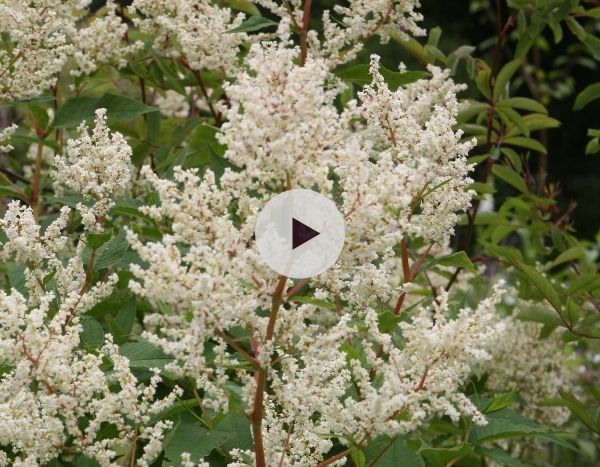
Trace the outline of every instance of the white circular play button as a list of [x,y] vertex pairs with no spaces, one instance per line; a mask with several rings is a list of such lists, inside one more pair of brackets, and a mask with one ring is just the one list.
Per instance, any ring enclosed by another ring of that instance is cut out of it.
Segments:
[[282,193],[272,198],[258,215],[255,231],[257,248],[266,264],[278,273],[291,278],[307,278],[320,274],[335,263],[343,247],[345,234],[344,219],[331,200],[317,192],[305,189],[294,189]]

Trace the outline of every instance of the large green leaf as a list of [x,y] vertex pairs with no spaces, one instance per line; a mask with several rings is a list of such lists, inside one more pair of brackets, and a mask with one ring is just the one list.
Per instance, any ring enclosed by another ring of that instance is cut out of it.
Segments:
[[582,91],[577,95],[573,109],[576,110],[580,110],[592,101],[600,98],[600,83],[595,83],[588,86]]
[[508,138],[503,142],[506,144],[521,147],[539,152],[543,154],[547,154],[546,148],[538,141],[534,139],[525,137],[517,136]]
[[486,415],[487,425],[483,426],[475,426],[471,429],[470,442],[476,445],[489,441],[514,437],[531,436],[550,432],[547,428],[529,419],[510,409],[504,409]]
[[522,467],[523,465],[519,460],[512,457],[505,451],[499,448],[482,448],[480,449],[486,457],[495,461],[500,465],[503,465],[509,467]]
[[228,412],[225,416],[219,423],[216,428],[217,431],[223,434],[226,438],[225,446],[229,449],[253,450],[253,441],[250,422],[249,418],[241,413],[237,412]]
[[115,266],[121,262],[123,258],[123,256],[129,248],[129,244],[126,239],[126,235],[124,230],[120,230],[118,234],[109,241],[100,246],[96,252],[95,269],[99,270]]
[[600,433],[600,426],[597,425],[592,416],[588,411],[587,407],[573,395],[565,391],[560,391],[561,398],[565,406],[588,428],[593,431]]
[[450,463],[454,464],[459,460],[472,455],[474,452],[473,447],[467,444],[462,444],[452,448],[441,448],[425,447],[420,449],[419,452],[432,466],[445,466]]
[[96,349],[102,346],[104,339],[104,330],[102,326],[99,322],[94,319],[90,317],[84,317],[81,321],[82,330],[80,335],[81,341],[86,349]]
[[425,263],[422,268],[424,270],[428,269],[436,265],[459,267],[463,269],[467,270],[471,272],[476,272],[476,269],[470,259],[464,251],[458,251],[460,252],[453,253],[447,256],[436,258]]
[[513,97],[503,100],[497,104],[498,107],[510,107],[518,109],[525,110],[542,114],[547,114],[547,110],[544,105],[537,101],[533,99],[522,97]]
[[[420,71],[415,71],[399,72],[393,71],[381,66],[379,70],[390,90],[395,91],[398,87],[412,83],[420,79],[428,78],[431,73]],[[372,78],[369,65],[365,64],[359,64],[349,67],[339,69],[334,72],[337,76],[343,80],[364,86],[372,82]]]
[[520,67],[522,63],[522,59],[516,59],[507,63],[502,67],[498,73],[494,82],[493,96],[497,98],[502,94],[506,86],[512,77],[515,73]]
[[528,190],[526,185],[524,181],[520,175],[515,171],[507,166],[495,164],[492,169],[493,174],[516,189],[522,193],[526,193]]
[[517,262],[516,264],[519,269],[524,273],[527,278],[556,310],[560,313],[562,312],[562,302],[559,295],[554,286],[546,277],[535,269],[521,262]]
[[278,23],[268,19],[261,16],[252,16],[243,21],[239,26],[226,32],[230,33],[251,32],[260,30],[269,27],[273,27],[278,25]]
[[85,120],[89,123],[94,117],[94,111],[98,108],[96,105],[98,98],[81,96],[67,100],[57,111],[55,117],[52,123],[52,128],[65,128],[79,125],[81,122]]
[[119,353],[128,359],[132,368],[157,368],[162,369],[167,364],[174,360],[173,358],[167,355],[159,348],[146,341],[140,341],[136,342],[130,342],[120,346]]
[[79,96],[66,101],[57,111],[54,119],[52,123],[52,128],[66,128],[79,125],[84,120],[89,124],[94,118],[95,110],[99,108],[103,108],[107,109],[107,117],[124,120],[132,120],[143,114],[158,110],[153,106],[149,106],[137,100],[124,96],[109,93],[105,93],[102,97],[95,97]]
[[180,422],[167,434],[165,442],[165,457],[173,463],[168,465],[180,465],[182,453],[189,453],[192,462],[198,462],[202,459],[210,454],[212,450],[224,443],[228,439],[226,433],[218,431],[210,431],[203,427],[194,417],[182,415]]
[[394,467],[398,466],[407,467],[425,467],[425,463],[421,457],[417,452],[417,447],[413,446],[406,438],[401,436],[394,439],[386,436],[382,436],[377,438],[367,445],[363,450],[366,460],[367,465],[374,467]]

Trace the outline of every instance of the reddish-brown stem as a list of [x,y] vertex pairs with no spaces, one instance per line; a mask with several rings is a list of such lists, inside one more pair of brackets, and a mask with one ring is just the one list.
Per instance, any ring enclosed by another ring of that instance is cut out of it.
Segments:
[[287,449],[288,448],[292,430],[293,428],[293,423],[291,423],[288,429],[286,440],[282,449],[282,453],[278,464],[278,467],[283,467],[286,453]]
[[[403,285],[413,280],[417,275],[423,262],[429,253],[433,245],[432,242],[413,265],[412,270],[408,261],[409,257],[408,246],[407,242],[403,239],[401,243],[403,274]],[[394,314],[399,314],[406,296],[406,292],[404,290],[398,297],[394,310]]]
[[310,12],[312,4],[312,0],[305,0],[303,12],[302,23],[302,28],[299,33],[300,35],[301,61],[301,63],[303,66],[306,62],[308,50],[308,46],[307,37],[310,18]]
[[[262,423],[263,413],[264,395],[266,380],[266,372],[263,368],[255,370],[256,389],[251,417],[253,434],[255,447],[255,455],[256,467],[266,467],[265,458],[264,445],[262,433]],[[282,302],[283,294],[287,280],[286,276],[280,276],[273,294],[271,310],[265,336],[265,342],[269,342],[273,337],[277,315]]]
[[257,360],[253,357],[247,352],[233,339],[222,331],[218,329],[214,332],[220,337],[230,346],[234,349],[256,368],[258,369],[260,366]]
[[138,437],[138,430],[136,427],[136,429],[133,436],[131,449],[129,462],[129,466],[131,467],[135,467],[136,463],[136,456]]
[[352,451],[351,447],[321,462],[316,465],[316,467],[324,467],[333,463],[338,460],[343,458],[350,454]]
[[409,262],[408,243],[406,239],[407,238],[403,238],[401,242],[401,254],[402,258],[403,278],[403,282],[406,283],[410,281],[410,269]]
[[41,137],[38,141],[35,165],[32,183],[31,202],[33,209],[34,218],[37,220],[39,219],[41,209],[40,198],[40,193],[41,171],[43,159],[43,151],[44,141]]
[[189,64],[185,58],[181,58],[179,61],[183,66],[190,70],[196,79],[201,90],[202,94],[206,100],[211,114],[212,115],[216,125],[220,127],[222,123],[222,117],[221,113],[216,110],[213,104],[210,99],[205,85],[200,72],[201,71],[191,68]]
[[290,288],[286,294],[286,300],[291,298],[292,297],[297,293],[309,282],[309,278],[304,278],[306,279],[302,279],[291,288]]

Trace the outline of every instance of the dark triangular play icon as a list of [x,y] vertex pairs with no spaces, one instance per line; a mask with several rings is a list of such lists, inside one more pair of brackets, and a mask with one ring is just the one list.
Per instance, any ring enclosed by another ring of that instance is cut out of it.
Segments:
[[320,235],[320,233],[308,226],[294,218],[292,218],[292,250],[302,245],[316,236]]

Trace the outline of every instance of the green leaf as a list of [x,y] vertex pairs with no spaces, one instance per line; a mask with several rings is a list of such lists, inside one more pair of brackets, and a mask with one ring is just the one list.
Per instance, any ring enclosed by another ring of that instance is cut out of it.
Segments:
[[[475,78],[475,82],[477,87],[484,97],[491,99],[491,91],[489,83],[490,75],[491,71],[487,65],[485,65],[484,68],[480,69],[477,74]],[[483,62],[479,61],[478,64],[483,64]]]
[[25,99],[21,99],[9,102],[4,103],[0,103],[0,109],[7,108],[17,105],[22,104],[26,104],[36,102],[48,102],[53,101],[57,98],[51,95],[42,95],[29,98]]
[[49,122],[49,117],[47,111],[42,107],[34,103],[28,105],[29,108],[35,120],[42,130],[46,130],[48,126]]
[[547,110],[544,105],[537,101],[533,99],[522,97],[511,97],[513,98],[504,99],[496,105],[499,107],[509,107],[518,109],[525,110],[542,114],[547,114]]
[[[533,131],[541,129],[550,128],[556,128],[560,126],[560,122],[553,118],[547,116],[543,114],[529,114],[521,118],[529,131]],[[510,138],[518,134],[518,128],[514,127],[509,129],[505,136],[506,138]]]
[[586,46],[596,61],[600,61],[600,39],[593,34],[587,34],[584,40],[582,41]]
[[233,33],[248,32],[257,31],[265,28],[277,26],[278,23],[268,19],[261,16],[251,16],[244,21],[237,27],[226,32]]
[[79,125],[84,120],[89,124],[94,118],[96,109],[101,108],[107,109],[107,117],[124,120],[131,120],[146,113],[156,111],[157,107],[147,105],[137,100],[131,98],[110,93],[107,93],[98,98],[82,96],[76,97],[65,102],[57,111],[54,120],[52,124],[52,128],[66,128]]
[[128,359],[132,368],[157,368],[162,369],[167,364],[173,361],[173,358],[167,355],[159,348],[146,341],[139,341],[137,342],[130,342],[122,345],[119,350],[120,354]]
[[576,246],[566,250],[559,255],[547,265],[543,269],[548,270],[556,266],[561,264],[579,259],[584,258],[586,254],[585,250],[580,246]]
[[499,448],[480,448],[480,449],[486,457],[495,461],[499,465],[511,467],[523,467],[524,465],[519,460],[512,457],[505,451]]
[[183,412],[190,411],[198,406],[198,400],[194,398],[191,399],[179,400],[170,405],[158,413],[153,415],[148,422],[147,425],[150,426],[161,420],[172,419],[178,414]]
[[366,459],[364,454],[362,450],[358,449],[357,450],[353,450],[350,455],[351,459],[353,463],[356,467],[365,467],[366,465]]
[[394,330],[399,322],[403,319],[400,315],[395,314],[389,310],[385,310],[379,314],[378,319],[378,328],[380,332],[384,333],[388,333]]
[[497,98],[502,95],[504,91],[507,84],[518,69],[521,67],[522,61],[521,59],[515,59],[505,64],[498,73],[494,82],[493,96]]
[[418,453],[416,448],[403,435],[391,440],[388,436],[381,436],[370,442],[363,450],[368,465],[372,467],[395,467],[399,466],[406,467],[425,467],[425,463]]
[[[429,77],[431,73],[420,71],[415,71],[399,72],[393,71],[381,66],[379,70],[390,90],[395,91],[400,87],[414,82],[420,79],[424,79]],[[365,64],[359,64],[352,66],[339,69],[334,72],[338,77],[345,81],[354,83],[363,86],[372,82],[372,78],[369,65]]]
[[596,424],[592,417],[588,412],[586,405],[579,401],[576,397],[569,393],[561,390],[559,390],[562,400],[567,408],[589,429],[595,432],[600,430],[600,427],[596,425]]
[[573,34],[577,36],[580,41],[584,41],[586,37],[586,32],[585,30],[577,20],[571,16],[570,16],[565,19],[566,24],[569,28]]
[[79,125],[84,120],[89,123],[94,117],[94,112],[97,108],[96,104],[99,99],[92,97],[79,96],[68,100],[57,110],[52,124],[52,128],[65,128]]
[[459,267],[474,273],[477,271],[475,267],[467,255],[463,250],[458,252],[454,253],[447,256],[436,258],[427,262],[423,265],[422,270],[428,269],[436,265],[448,266],[455,267]]
[[487,111],[488,107],[489,107],[487,103],[480,102],[474,101],[468,101],[468,106],[465,106],[459,113],[457,117],[457,122],[464,123],[470,120],[475,116]]
[[201,426],[193,417],[182,417],[182,420],[168,433],[165,448],[165,457],[176,465],[181,462],[181,454],[185,452],[189,453],[191,461],[196,463],[210,454],[212,450],[224,443],[227,439],[226,433],[216,431],[210,431]]
[[218,432],[223,433],[226,439],[225,446],[230,449],[252,450],[254,445],[251,430],[250,420],[244,414],[237,412],[228,412],[225,416],[219,423],[216,428]]
[[510,409],[503,409],[486,415],[488,424],[484,426],[472,426],[470,437],[470,442],[476,445],[490,441],[515,437],[530,436],[547,433],[548,429]]
[[496,191],[492,185],[488,183],[477,182],[473,182],[469,187],[469,189],[473,189],[474,190],[479,194],[492,194],[496,192]]
[[600,290],[600,277],[598,274],[594,274],[584,273],[579,276],[574,278],[569,282],[567,292],[568,295],[572,295],[576,293],[585,292],[589,292],[593,293]]
[[116,317],[108,323],[113,334],[119,340],[124,340],[130,335],[136,316],[136,300],[133,296],[118,313]]
[[585,154],[588,155],[596,154],[596,153],[600,152],[600,139],[599,137],[595,137],[590,140],[587,144],[585,150]]
[[427,41],[427,45],[434,46],[432,47],[437,47],[442,33],[442,29],[439,27],[433,27],[429,32],[428,40]]
[[582,91],[578,94],[573,107],[573,110],[580,110],[592,101],[600,98],[600,83],[595,83],[588,86]]
[[124,120],[132,120],[141,115],[158,110],[158,108],[154,106],[149,106],[137,100],[128,97],[110,93],[106,93],[100,98],[96,104],[96,108],[107,108],[107,117]]
[[508,167],[501,165],[495,164],[492,169],[493,174],[516,189],[522,193],[526,193],[528,191],[527,187],[525,183],[519,174],[512,169]]
[[494,245],[487,242],[482,241],[482,244],[488,253],[489,253],[493,256],[506,259],[510,263],[515,265],[523,260],[523,256],[519,250],[513,247]]
[[504,154],[518,173],[521,172],[523,168],[521,159],[517,152],[511,148],[506,147],[502,147],[500,150],[502,154]]
[[511,392],[499,394],[495,394],[493,398],[490,402],[488,406],[484,409],[483,413],[488,414],[504,409],[511,406],[515,402],[516,398],[516,391],[511,391]]
[[513,109],[509,107],[505,107],[503,108],[497,108],[497,112],[507,126],[513,125],[524,135],[528,137],[530,136],[530,132],[523,117],[519,113]]
[[86,243],[88,247],[92,249],[96,249],[106,242],[110,239],[112,235],[112,231],[108,230],[103,232],[93,233],[88,233],[86,236]]
[[444,466],[450,463],[454,464],[456,461],[473,454],[474,452],[473,448],[467,444],[462,444],[453,448],[437,448],[429,447],[420,449],[419,452],[431,465],[438,466]]
[[545,147],[538,141],[534,139],[530,138],[516,136],[506,139],[504,142],[505,144],[522,147],[533,150],[539,152],[543,154],[547,154]]
[[120,263],[122,260],[125,253],[129,248],[129,244],[126,239],[126,235],[125,230],[121,229],[119,233],[108,242],[100,246],[97,251],[94,266],[96,270],[99,270],[112,267]]
[[555,44],[557,44],[561,42],[563,37],[563,30],[559,22],[555,21],[549,23],[549,27],[551,28],[553,35]]
[[104,330],[102,326],[99,322],[94,319],[90,317],[85,317],[81,320],[82,330],[80,336],[81,340],[83,344],[86,349],[96,349],[102,346],[104,342]]
[[560,326],[562,322],[555,312],[547,308],[539,306],[530,306],[521,310],[520,310],[516,316],[517,319],[524,321],[536,322],[541,323],[555,327]]
[[260,16],[260,12],[256,6],[250,1],[244,0],[226,0],[224,3],[231,8],[237,10],[244,12],[252,16]]
[[524,273],[527,278],[556,310],[560,313],[562,312],[562,303],[558,294],[555,288],[549,280],[542,274],[535,269],[521,262],[517,262],[516,264],[519,269]]

